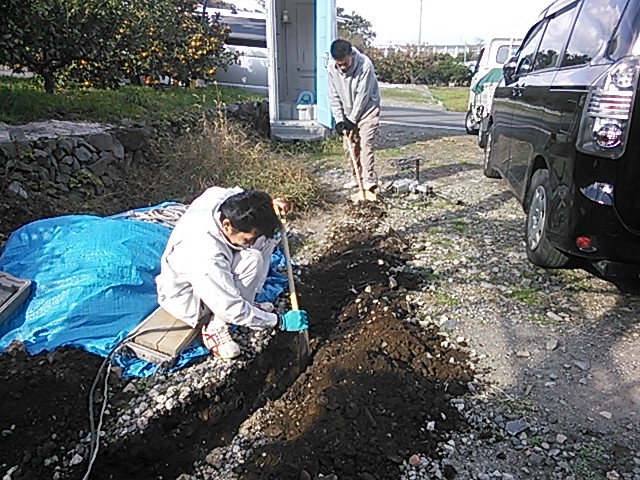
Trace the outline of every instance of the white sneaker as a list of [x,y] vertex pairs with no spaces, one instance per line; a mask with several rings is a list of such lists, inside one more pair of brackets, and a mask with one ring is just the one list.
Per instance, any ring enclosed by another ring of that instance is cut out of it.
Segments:
[[352,178],[352,180],[344,184],[343,185],[343,189],[352,189],[358,187],[358,183],[354,180]]
[[204,346],[215,356],[224,360],[230,360],[239,356],[241,352],[240,345],[231,338],[228,325],[224,325],[220,327],[207,329],[208,325],[203,327],[201,333]]

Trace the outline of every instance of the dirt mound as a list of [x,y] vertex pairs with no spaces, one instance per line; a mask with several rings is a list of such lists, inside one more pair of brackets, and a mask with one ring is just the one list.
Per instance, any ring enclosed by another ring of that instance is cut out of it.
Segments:
[[[93,469],[92,479],[173,478],[193,470],[194,462],[202,461],[213,448],[226,445],[249,415],[259,415],[261,429],[268,443],[254,450],[253,458],[235,470],[241,479],[295,479],[335,473],[340,478],[394,479],[399,473],[399,466],[414,454],[437,458],[436,445],[448,431],[465,429],[464,421],[449,401],[451,397],[463,394],[474,373],[465,354],[432,328],[420,325],[407,294],[422,285],[423,279],[404,271],[406,243],[391,231],[386,234],[375,233],[385,214],[384,206],[351,206],[345,210],[342,220],[327,236],[328,242],[311,265],[301,270],[299,288],[301,306],[311,314],[312,364],[298,376],[296,335],[282,334],[275,336],[265,351],[224,385],[224,394],[214,402],[204,398],[164,417],[153,419],[143,432],[123,440],[107,438]],[[77,431],[87,431],[87,394],[101,360],[77,350],[29,357],[19,353],[0,356],[0,389],[10,394],[17,408],[2,409],[0,424],[9,431],[0,438],[5,466],[19,465],[12,478],[51,478],[54,472],[47,460],[63,445],[69,448],[78,442]],[[83,478],[85,464],[61,473],[60,478]],[[112,381],[115,391],[122,391],[123,381],[114,377]],[[127,401],[127,395],[111,398],[112,405]]]
[[[301,289],[302,303],[313,313],[314,362],[263,419],[267,423],[266,430],[279,441],[259,450],[242,478],[299,479],[303,469],[314,478],[320,473],[335,473],[340,478],[356,478],[365,473],[371,478],[396,478],[399,473],[398,465],[415,454],[436,457],[435,447],[447,430],[464,428],[458,413],[449,403],[450,396],[463,394],[471,376],[466,357],[461,351],[453,349],[432,329],[425,329],[406,320],[411,316],[412,306],[406,300],[408,290],[418,287],[420,279],[396,270],[404,265],[403,244],[397,238],[386,236],[371,236],[350,229],[336,235],[327,255],[323,257],[307,272]],[[370,210],[360,225],[370,228],[381,210]],[[364,213],[361,207],[351,212],[357,217]]]

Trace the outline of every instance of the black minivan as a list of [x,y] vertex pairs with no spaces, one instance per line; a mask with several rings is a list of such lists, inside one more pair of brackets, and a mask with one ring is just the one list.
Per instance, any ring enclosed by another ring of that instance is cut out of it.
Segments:
[[566,266],[572,258],[581,257],[588,260],[604,275],[618,271],[621,265],[636,267],[640,264],[640,100],[636,101],[640,68],[640,0],[557,0],[544,10],[527,34],[517,54],[503,66],[504,77],[495,91],[485,149],[484,172],[487,177],[504,179],[521,203],[527,215],[525,234],[527,257],[535,265],[554,268]]

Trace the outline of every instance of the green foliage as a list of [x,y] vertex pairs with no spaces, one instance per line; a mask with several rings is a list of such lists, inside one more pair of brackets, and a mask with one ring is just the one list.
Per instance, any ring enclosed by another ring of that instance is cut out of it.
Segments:
[[534,306],[540,304],[540,294],[538,290],[534,288],[529,287],[525,287],[519,288],[515,287],[511,292],[507,294],[508,297],[519,302],[521,302],[531,306]]
[[460,84],[468,82],[471,78],[467,67],[456,61],[450,54],[438,54],[423,50],[416,46],[407,46],[400,48],[372,48],[366,51],[373,63],[379,79],[383,82],[401,84],[420,84],[445,85],[454,82]]
[[441,57],[426,68],[424,72],[424,80],[427,84],[434,85],[446,85],[450,83],[454,83],[459,85],[468,82],[471,76],[468,68],[464,65],[454,60],[449,54]]
[[113,0],[36,0],[25,2],[18,0],[2,0],[3,20],[0,24],[0,63],[19,71],[25,68],[38,74],[43,78],[47,92],[52,93],[55,86],[55,77],[58,71],[73,62],[92,57],[102,51],[112,51],[113,42],[118,30],[118,22],[125,10],[123,3]]
[[362,51],[369,47],[377,34],[372,29],[372,24],[354,11],[350,14],[346,14],[344,8],[337,7],[337,15],[339,19],[338,24],[338,37],[349,41],[358,49]]
[[126,79],[138,84],[141,78],[157,79],[159,75],[167,75],[185,84],[191,79],[212,76],[218,68],[225,68],[235,57],[225,49],[226,29],[214,19],[209,21],[194,13],[194,4],[189,0],[132,0],[126,3],[115,0],[35,0],[28,2],[17,0],[1,0],[4,21],[0,23],[0,62],[17,71],[29,70],[40,76],[48,93],[53,93],[60,76],[83,86],[116,87]]
[[79,90],[64,90],[55,95],[49,95],[42,91],[36,81],[4,77],[0,77],[0,122],[19,124],[48,119],[83,120],[102,122],[116,122],[124,118],[135,120],[150,118],[175,118],[188,111],[198,112],[207,108],[214,108],[217,103],[229,103],[240,100],[255,100],[256,98],[247,94],[245,90],[227,87],[209,87],[190,91],[176,87],[158,89],[129,86],[114,90],[85,89]]

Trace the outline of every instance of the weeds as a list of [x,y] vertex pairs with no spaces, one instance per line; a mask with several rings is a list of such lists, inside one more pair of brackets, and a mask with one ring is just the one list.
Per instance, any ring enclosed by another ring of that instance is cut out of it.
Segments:
[[213,185],[229,187],[255,188],[267,191],[274,197],[284,197],[299,209],[305,210],[318,200],[319,189],[298,150],[272,149],[270,143],[247,133],[231,121],[220,116],[212,121],[203,121],[202,131],[182,138],[174,145],[174,150],[164,155],[164,170],[154,182],[169,195],[186,202],[201,191]]
[[456,307],[460,305],[460,301],[456,298],[449,294],[445,292],[439,291],[435,291],[432,295],[433,301],[435,305],[446,307]]
[[514,288],[511,292],[506,294],[508,298],[524,303],[528,305],[532,306],[536,305],[540,303],[540,297],[539,292],[537,289],[530,287],[525,287],[521,288]]
[[603,464],[604,456],[604,449],[598,445],[592,444],[587,444],[577,453],[577,457],[572,467],[573,473],[579,478],[583,480],[605,480],[605,476],[597,470]]
[[451,223],[453,230],[454,230],[460,233],[464,233],[468,231],[468,227],[467,223],[463,220],[453,220]]

